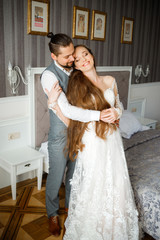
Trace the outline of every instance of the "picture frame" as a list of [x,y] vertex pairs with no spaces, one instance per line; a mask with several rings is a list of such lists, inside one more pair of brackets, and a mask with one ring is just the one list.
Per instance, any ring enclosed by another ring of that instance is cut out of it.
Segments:
[[28,34],[43,35],[47,35],[49,31],[49,4],[50,4],[49,0],[28,0],[28,21],[27,32]]
[[122,23],[121,38],[121,43],[123,43],[132,44],[133,38],[133,29],[134,19],[132,18],[124,17],[124,15],[122,19]]
[[89,33],[89,16],[90,12],[88,8],[78,7],[79,6],[74,6],[73,9],[73,23],[72,36],[73,38],[88,39]]
[[92,10],[92,23],[91,36],[91,40],[94,40],[105,41],[106,31],[106,23],[107,13],[95,10]]

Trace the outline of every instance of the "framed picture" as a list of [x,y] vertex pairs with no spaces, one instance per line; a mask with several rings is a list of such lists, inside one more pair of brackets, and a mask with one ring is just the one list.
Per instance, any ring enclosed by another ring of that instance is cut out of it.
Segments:
[[106,28],[106,20],[107,14],[103,12],[93,10],[92,13],[92,25],[91,36],[91,40],[98,40],[103,41],[105,40]]
[[28,0],[28,34],[45,35],[47,35],[49,31],[49,0],[37,0],[39,1],[33,0]]
[[133,26],[134,20],[132,18],[128,18],[124,17],[122,19],[122,23],[121,38],[121,43],[126,43],[131,44],[133,40]]
[[77,38],[88,39],[89,29],[89,9],[80,7],[74,6],[73,11],[73,27],[72,36],[73,38]]

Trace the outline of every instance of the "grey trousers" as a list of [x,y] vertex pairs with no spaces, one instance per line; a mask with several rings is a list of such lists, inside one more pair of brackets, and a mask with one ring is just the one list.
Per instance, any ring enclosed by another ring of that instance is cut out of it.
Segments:
[[48,218],[56,215],[59,208],[59,190],[61,186],[63,179],[64,173],[67,165],[67,169],[65,181],[65,207],[68,208],[69,203],[70,189],[71,191],[70,179],[72,179],[72,176],[74,171],[75,161],[73,162],[70,160],[64,151],[64,149],[66,146],[66,136],[60,138],[53,141],[48,141],[49,162],[49,172],[47,177],[46,188],[46,207]]

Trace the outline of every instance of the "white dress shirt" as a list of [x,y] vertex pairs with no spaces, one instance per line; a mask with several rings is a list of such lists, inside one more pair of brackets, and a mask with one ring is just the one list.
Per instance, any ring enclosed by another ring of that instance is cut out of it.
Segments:
[[[57,101],[58,104],[64,116],[68,118],[73,120],[77,120],[83,122],[95,121],[99,121],[100,117],[100,111],[90,110],[83,109],[75,106],[72,106],[68,101],[66,96],[64,92],[62,91]],[[54,83],[58,81],[58,80],[55,74],[50,71],[46,70],[42,75],[41,79],[41,83],[44,91],[44,93],[46,88],[49,91],[51,91],[51,89]],[[63,71],[69,76],[72,70],[69,72],[64,69],[57,64],[55,60],[55,65]]]

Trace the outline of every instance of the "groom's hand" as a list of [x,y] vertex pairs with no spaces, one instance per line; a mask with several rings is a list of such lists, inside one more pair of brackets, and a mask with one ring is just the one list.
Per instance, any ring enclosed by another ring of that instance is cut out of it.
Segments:
[[59,86],[59,82],[58,81],[54,83],[50,92],[46,89],[45,90],[46,93],[48,97],[48,101],[49,103],[53,103],[56,102],[61,92],[62,92],[62,88]]

